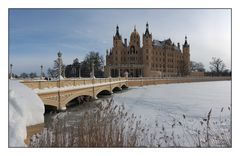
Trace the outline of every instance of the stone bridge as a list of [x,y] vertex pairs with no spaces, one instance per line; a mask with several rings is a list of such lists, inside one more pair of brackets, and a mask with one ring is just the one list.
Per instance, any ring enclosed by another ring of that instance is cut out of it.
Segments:
[[127,88],[128,86],[127,78],[123,77],[125,78],[107,78],[75,79],[68,79],[52,81],[22,81],[23,85],[24,84],[35,91],[39,96],[42,100],[45,105],[49,106],[54,107],[59,110],[64,109],[66,109],[67,104],[74,99],[81,96],[90,96],[95,99],[97,99],[97,96],[101,93],[103,93],[112,94],[114,90],[122,90],[123,88]]
[[180,83],[198,82],[209,81],[216,81],[231,80],[231,77],[209,77],[203,76],[205,77],[184,77],[158,78],[160,77],[154,78],[147,77],[135,78],[120,77],[118,78],[97,78],[75,79],[68,79],[52,81],[34,81],[30,80],[30,81],[25,80],[21,82],[35,91],[39,96],[42,100],[45,105],[54,107],[57,109],[62,109],[66,108],[67,104],[74,99],[81,96],[90,96],[95,99],[96,99],[99,94],[103,93],[112,94],[114,90],[121,90],[121,89],[133,86],[158,85],[156,84]]

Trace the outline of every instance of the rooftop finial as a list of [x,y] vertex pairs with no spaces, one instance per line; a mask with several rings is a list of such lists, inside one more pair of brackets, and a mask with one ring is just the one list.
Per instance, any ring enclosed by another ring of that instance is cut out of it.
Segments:
[[134,25],[134,32],[136,32],[136,25]]
[[149,25],[147,21],[146,26],[145,36],[149,36],[150,35],[149,30]]
[[117,24],[116,29],[116,36],[119,37],[120,37],[119,30],[119,26]]
[[184,46],[188,46],[187,40],[187,36],[185,36],[185,41]]
[[57,53],[58,57],[61,57],[62,55],[62,54],[59,49],[58,55]]

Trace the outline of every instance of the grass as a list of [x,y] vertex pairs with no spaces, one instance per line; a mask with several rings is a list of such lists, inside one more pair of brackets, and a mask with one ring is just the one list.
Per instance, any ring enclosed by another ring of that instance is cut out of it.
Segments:
[[[33,136],[31,140],[30,147],[231,147],[231,129],[229,121],[221,117],[223,111],[222,107],[220,114],[220,121],[211,120],[212,110],[209,111],[206,117],[197,121],[200,126],[195,129],[188,120],[188,116],[184,115],[179,119],[174,118],[168,125],[159,123],[156,120],[154,126],[143,123],[141,117],[138,117],[125,111],[124,105],[115,105],[113,99],[109,99],[104,102],[97,103],[95,108],[86,110],[83,114],[80,115],[79,119],[72,124],[69,123],[70,119],[69,115],[65,115],[62,117],[58,116],[47,130],[46,127],[43,132],[40,134]],[[231,112],[230,107],[228,107],[228,111]]]

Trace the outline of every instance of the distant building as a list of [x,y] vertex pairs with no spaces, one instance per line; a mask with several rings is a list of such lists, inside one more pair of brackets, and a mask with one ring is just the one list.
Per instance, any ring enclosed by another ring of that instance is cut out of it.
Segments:
[[140,36],[135,27],[133,31],[130,36],[130,41],[128,45],[126,37],[122,42],[122,37],[119,32],[119,26],[116,27],[116,33],[113,37],[113,47],[109,50],[106,51],[106,57],[105,76],[109,76],[111,74],[112,77],[116,77],[120,75],[124,77],[124,73],[128,72],[128,77],[141,77],[139,76],[148,77],[154,77],[177,76],[182,76],[190,74],[190,46],[187,41],[187,37],[185,35],[185,42],[183,45],[181,51],[180,42],[176,45],[169,39],[163,41],[153,40],[152,35],[149,31],[149,26],[147,22],[145,32],[143,35],[143,47],[140,46]]

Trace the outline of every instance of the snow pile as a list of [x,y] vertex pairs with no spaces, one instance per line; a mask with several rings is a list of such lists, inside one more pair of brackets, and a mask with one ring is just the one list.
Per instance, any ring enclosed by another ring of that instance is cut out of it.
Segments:
[[27,135],[26,128],[28,126],[37,124],[45,122],[44,121],[44,105],[43,103],[36,93],[26,86],[17,81],[13,80],[10,80],[9,83],[10,84],[9,91],[9,146],[12,147],[22,147],[26,146],[24,143],[24,138],[25,140]]

